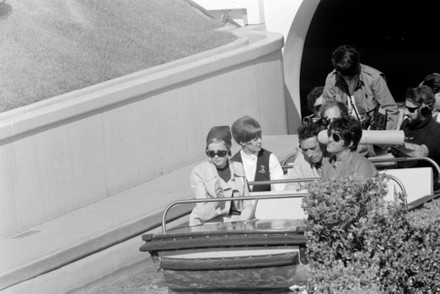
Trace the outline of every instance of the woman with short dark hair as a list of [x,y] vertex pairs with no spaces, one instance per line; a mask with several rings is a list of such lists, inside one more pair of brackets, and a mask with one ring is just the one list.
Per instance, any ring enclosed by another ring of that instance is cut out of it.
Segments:
[[336,118],[331,122],[327,131],[329,142],[326,149],[330,157],[325,157],[323,161],[322,172],[323,178],[338,178],[346,176],[351,176],[361,178],[363,179],[372,177],[377,174],[377,171],[373,164],[356,151],[358,145],[362,136],[362,130],[360,122],[352,117],[343,117],[339,118]]

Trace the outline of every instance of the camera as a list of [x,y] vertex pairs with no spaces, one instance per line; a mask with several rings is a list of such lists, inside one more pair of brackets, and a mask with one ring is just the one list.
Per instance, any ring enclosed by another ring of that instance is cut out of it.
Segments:
[[308,124],[313,123],[318,120],[320,119],[318,118],[317,118],[315,114],[311,114],[311,115],[304,117],[302,121],[304,125],[305,124]]
[[331,121],[330,119],[326,118],[322,118],[315,116],[317,115],[312,114],[303,118],[303,124],[309,124],[313,123],[321,126],[325,128],[327,128]]

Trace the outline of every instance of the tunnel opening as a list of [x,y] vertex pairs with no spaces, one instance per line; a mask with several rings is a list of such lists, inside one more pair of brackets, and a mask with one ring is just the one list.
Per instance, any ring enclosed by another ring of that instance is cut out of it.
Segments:
[[301,108],[302,117],[310,114],[306,99],[307,95],[314,87],[324,85],[327,74],[332,71],[331,55],[335,48],[344,44],[348,44],[357,48],[361,54],[361,63],[374,67],[384,73],[390,90],[397,103],[403,101],[406,89],[417,86],[427,74],[440,71],[440,39],[438,35],[437,12],[434,0],[408,1],[410,0],[392,1],[371,0],[367,1],[333,0],[321,0],[315,12],[306,35],[301,63],[300,86]]

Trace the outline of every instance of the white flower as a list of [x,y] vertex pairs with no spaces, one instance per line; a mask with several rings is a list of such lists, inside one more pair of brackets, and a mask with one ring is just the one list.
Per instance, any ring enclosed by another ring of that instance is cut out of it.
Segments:
[[290,290],[295,293],[302,294],[307,294],[306,287],[306,286],[293,285],[289,287]]

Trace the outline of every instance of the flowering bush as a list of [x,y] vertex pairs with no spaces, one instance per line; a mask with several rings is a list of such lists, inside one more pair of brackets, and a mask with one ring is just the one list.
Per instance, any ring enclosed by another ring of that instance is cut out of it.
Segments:
[[350,177],[336,180],[324,180],[316,183],[310,190],[311,196],[304,199],[303,207],[308,215],[306,235],[308,239],[307,247],[312,277],[309,281],[308,289],[309,293],[437,293],[435,289],[440,286],[440,250],[438,234],[440,228],[439,221],[426,222],[415,221],[413,215],[407,213],[402,195],[399,202],[388,202],[384,200],[387,190],[385,179],[386,175],[379,175],[364,181]]

